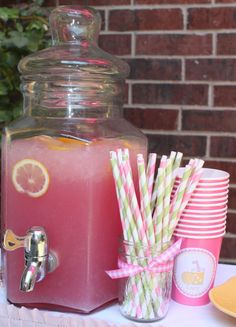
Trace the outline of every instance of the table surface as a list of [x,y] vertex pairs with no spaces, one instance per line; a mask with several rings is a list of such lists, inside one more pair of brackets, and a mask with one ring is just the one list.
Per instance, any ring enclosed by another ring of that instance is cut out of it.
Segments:
[[[236,327],[236,318],[231,317],[223,313],[214,307],[211,303],[203,306],[187,306],[179,304],[174,301],[171,301],[169,311],[166,317],[162,320],[158,322],[149,324],[145,323],[134,323],[121,316],[118,305],[116,304],[104,309],[89,315],[68,314],[64,314],[53,312],[46,312],[47,315],[62,317],[63,321],[69,317],[71,319],[79,317],[84,320],[88,319],[96,320],[95,324],[88,323],[89,326],[113,326],[111,327],[120,326],[134,326],[136,325],[146,327],[150,326],[165,327],[206,327]],[[217,270],[215,282],[215,286],[223,283],[231,277],[236,275],[236,265],[231,265],[219,264]],[[8,304],[7,303],[4,289],[0,287],[0,305]],[[2,327],[1,319],[4,317],[0,317],[0,326]],[[72,326],[79,326],[81,325],[76,323]],[[39,311],[42,315],[46,311]],[[10,324],[4,325],[5,326],[13,326]],[[65,326],[60,324],[56,326]]]

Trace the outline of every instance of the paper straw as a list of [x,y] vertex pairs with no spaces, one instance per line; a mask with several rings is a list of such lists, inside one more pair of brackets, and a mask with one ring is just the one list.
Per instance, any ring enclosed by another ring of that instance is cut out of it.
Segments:
[[183,155],[183,153],[179,152],[177,152],[173,165],[172,183],[172,189],[175,181],[175,179],[177,175],[178,170],[180,166]]
[[[150,246],[156,245],[155,244],[155,236],[151,210],[150,205],[150,198],[148,192],[147,182],[145,170],[144,159],[142,155],[137,155],[137,161],[139,180],[140,200],[143,206],[143,220],[145,220],[147,228],[147,232],[146,233],[148,237],[148,241]],[[152,280],[151,278],[149,282],[151,288],[152,292],[151,292],[153,300],[152,302],[154,307],[158,307],[160,304],[155,291],[153,287]]]
[[[181,214],[188,202],[200,179],[204,161],[199,159],[191,159],[184,169],[182,178],[171,200],[174,183],[182,159],[183,153],[171,151],[169,158],[162,155],[155,179],[155,171],[157,154],[151,153],[149,156],[146,172],[145,169],[145,162],[142,154],[137,155],[137,161],[139,184],[140,201],[138,201],[134,184],[130,162],[128,149],[118,149],[117,152],[111,151],[111,161],[123,231],[124,239],[135,244],[140,244],[140,249],[134,251],[128,260],[133,264],[139,264],[138,257],[147,258],[145,264],[147,264],[152,258],[151,252],[146,253],[142,247],[148,248],[154,245],[160,249],[171,239]],[[156,289],[158,287],[157,280],[151,276],[148,272],[144,271],[141,274],[130,278],[130,282],[127,285],[127,294],[126,299],[123,304],[127,313],[130,317],[145,319],[150,319],[155,317],[155,312],[161,309],[161,304],[157,296]]]
[[[118,161],[117,156],[115,152],[111,151],[110,154],[111,158],[110,159],[113,171],[113,176],[115,180],[117,186],[119,197],[122,202],[122,206],[123,210],[122,216],[125,217],[125,229],[123,234],[127,236],[127,240],[135,243],[139,243],[139,239],[137,231],[136,226],[133,220],[131,211],[128,202],[127,195],[125,192],[117,162]],[[154,316],[153,309],[151,305],[151,301],[149,298],[148,290],[146,293],[145,288],[141,283],[141,278],[135,277],[135,281],[133,286],[137,286],[138,291],[139,289],[139,294],[135,294],[135,302],[137,306],[139,300],[142,310],[142,316],[146,317]],[[148,298],[146,301],[145,297],[145,293]],[[137,263],[136,261],[132,263]]]
[[148,192],[146,175],[145,170],[144,159],[142,155],[138,155],[137,157],[137,161],[139,178],[140,197],[143,204],[143,210],[144,216],[147,226],[147,236],[148,234],[149,245],[154,245],[155,243],[155,237],[153,224],[151,210],[150,205],[150,201]]
[[[132,212],[133,212],[137,227],[141,243],[146,247],[148,246],[148,239],[145,232],[145,228],[146,226],[145,221],[141,216],[135,191],[134,184],[132,179],[130,166],[128,160],[128,156],[123,156],[124,160],[123,159],[124,167],[124,172],[126,179],[129,192],[129,196],[131,207]],[[158,302],[158,300],[154,291],[152,291],[152,298],[155,299],[156,305]],[[152,289],[152,285],[148,286]],[[147,252],[146,256],[150,255]],[[145,278],[147,279],[147,275]],[[150,301],[151,303],[151,299],[150,297]]]
[[170,199],[172,187],[172,169],[173,159],[174,158],[170,159],[171,158],[167,159],[166,169],[165,180],[165,184],[164,203],[163,215],[162,228],[162,243],[164,243],[168,241],[168,235],[169,217],[170,203]]
[[162,234],[162,225],[163,209],[164,187],[165,173],[165,169],[161,168],[158,168],[157,179],[156,177],[157,183],[157,200],[155,209],[153,215],[153,221],[155,229],[155,237],[158,248],[161,248]]
[[[180,209],[179,216],[180,216],[182,212],[185,208],[193,193],[197,186],[202,174],[203,170],[200,168],[198,168],[191,177],[190,180],[189,185],[188,185],[183,198]],[[202,167],[204,162],[202,163]]]
[[157,156],[157,154],[155,153],[150,153],[147,167],[147,180],[148,190],[149,198],[151,199],[153,187],[153,183],[154,179],[155,171]]
[[[151,199],[151,204],[150,204],[152,212],[154,210],[157,197],[157,193],[158,183],[157,178],[156,178],[154,186],[153,193]],[[164,168],[166,167],[167,157],[168,156],[163,155],[161,158],[159,168]]]
[[171,160],[172,166],[172,168],[176,157],[176,152],[175,151],[171,151],[169,158]]
[[139,236],[139,240],[141,241],[143,245],[148,245],[148,242],[147,237],[145,232],[145,228],[139,207],[139,205],[137,199],[133,181],[131,174],[130,165],[129,165],[127,157],[126,157],[124,161],[124,173],[126,180],[129,193],[130,204],[133,215],[134,218],[137,226]]
[[181,206],[182,201],[186,187],[187,187],[189,178],[192,172],[192,169],[190,165],[187,165],[184,170],[183,176],[180,184],[173,198],[171,203],[170,214],[170,221],[168,234],[170,235],[168,237],[169,241],[171,239],[174,228],[176,226],[178,217],[179,210]]
[[125,191],[124,186],[122,182],[121,174],[118,166],[117,161],[118,160],[117,155],[115,152],[111,151],[110,154],[111,158],[110,159],[113,171],[113,176],[115,180],[119,196],[119,201],[122,202],[122,207],[123,211],[122,212],[122,216],[125,217],[125,228],[124,232],[126,236],[127,234],[127,239],[125,240],[131,241],[133,237],[136,241],[138,238],[137,230],[132,218],[132,214],[129,206],[128,201],[127,195]]

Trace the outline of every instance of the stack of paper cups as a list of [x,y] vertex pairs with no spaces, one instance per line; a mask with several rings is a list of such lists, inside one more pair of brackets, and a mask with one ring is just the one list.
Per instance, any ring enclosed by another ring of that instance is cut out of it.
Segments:
[[[174,233],[176,239],[182,238],[181,252],[176,256],[174,271],[172,298],[177,302],[188,305],[201,305],[209,303],[208,293],[213,285],[223,237],[226,228],[227,206],[229,183],[229,173],[219,170],[203,168],[203,173],[196,189],[190,199],[179,220]],[[173,195],[179,184],[183,170],[180,167],[173,189]]]

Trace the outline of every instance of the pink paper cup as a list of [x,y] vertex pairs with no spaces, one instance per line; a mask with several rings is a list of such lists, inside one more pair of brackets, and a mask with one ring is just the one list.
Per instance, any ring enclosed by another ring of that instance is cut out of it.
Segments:
[[210,204],[214,205],[214,204],[218,205],[220,203],[226,203],[228,199],[228,195],[227,195],[223,197],[213,198],[203,198],[205,197],[199,198],[193,198],[191,197],[188,203],[190,205],[210,205]]
[[[203,182],[199,181],[197,185],[197,187],[202,188],[212,188],[223,187],[229,185],[229,180],[224,180],[226,181],[213,182],[215,183],[209,182]],[[174,185],[177,186],[180,184],[181,180],[175,180]]]
[[190,237],[193,235],[199,236],[203,236],[207,237],[212,235],[216,235],[220,234],[226,230],[226,224],[225,224],[221,227],[212,227],[205,229],[200,229],[198,230],[194,229],[180,228],[177,226],[176,225],[175,232],[176,233],[182,233],[180,234],[187,236],[185,237]]
[[193,204],[195,205],[189,204],[187,205],[184,210],[191,210],[189,211],[196,210],[202,210],[208,212],[206,211],[212,210],[216,210],[223,209],[227,208],[227,201],[223,201],[225,202],[219,202],[216,204],[203,203]]
[[195,192],[191,197],[191,200],[199,200],[204,199],[209,200],[207,199],[212,200],[216,200],[223,197],[228,197],[229,190],[227,189],[226,191],[214,194],[208,194],[208,193],[203,195],[198,193],[199,192]]
[[194,226],[198,226],[212,224],[217,224],[222,223],[226,221],[226,215],[219,219],[188,219],[180,218],[178,223],[178,227],[181,224],[190,224]]
[[[227,202],[228,198],[228,194],[224,195],[226,196],[218,197],[209,197],[211,196],[205,197],[191,197],[189,201],[188,200],[188,205],[211,205],[209,204],[215,205],[213,204],[219,205],[219,203],[223,203]],[[174,195],[172,192],[171,196],[171,200],[172,200]]]
[[[229,185],[222,187],[211,188],[207,188],[195,187],[197,188],[193,191],[192,196],[198,195],[199,196],[218,196],[218,194],[225,192],[227,192],[229,188]],[[174,194],[177,189],[177,188],[175,185],[173,188],[172,195]]]
[[215,230],[216,228],[220,228],[225,226],[226,224],[226,220],[224,219],[215,223],[209,222],[211,223],[206,224],[198,223],[196,224],[186,223],[182,221],[179,221],[176,228],[185,230],[186,231],[192,231],[197,230],[195,231],[208,230],[212,229]]
[[224,236],[225,235],[225,231],[223,231],[223,232],[210,235],[209,237],[209,234],[206,238],[206,235],[195,235],[187,236],[186,234],[180,233],[175,232],[174,235],[174,236],[182,238],[200,239],[212,239]]
[[177,302],[185,305],[194,306],[206,305],[210,302],[208,294],[214,283],[217,265],[219,257],[223,236],[223,235],[212,238],[188,238],[175,236],[177,242],[178,238],[182,238],[182,243],[180,252],[175,259],[173,275],[172,295],[172,299]]
[[[203,173],[202,174],[199,182],[202,183],[214,183],[223,182],[230,179],[229,178],[230,176],[228,172],[221,170],[214,169],[210,168],[202,168]],[[177,173],[176,180],[180,180],[182,177],[184,169],[182,166],[181,168],[179,168]]]
[[227,208],[225,205],[223,208],[215,209],[214,210],[210,209],[209,210],[203,209],[193,209],[185,208],[182,213],[184,215],[201,215],[208,216],[206,215],[212,216],[220,214],[225,214],[227,212]]
[[221,212],[217,214],[207,214],[209,213],[203,214],[189,214],[183,213],[180,218],[181,219],[187,219],[200,220],[215,219],[226,218],[227,212],[227,210],[226,209],[223,213]]
[[[200,189],[204,189],[204,190],[206,189],[211,190],[217,188],[226,188],[226,190],[229,186],[229,181],[224,181],[226,182],[218,183],[200,183],[199,181],[196,187],[196,190]],[[178,187],[180,183],[181,182],[175,181],[174,186],[174,187]]]

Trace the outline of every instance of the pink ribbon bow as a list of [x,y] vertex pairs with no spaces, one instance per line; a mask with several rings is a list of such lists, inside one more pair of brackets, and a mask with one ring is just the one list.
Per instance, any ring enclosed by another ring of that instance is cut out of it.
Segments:
[[125,263],[124,261],[118,260],[118,265],[119,269],[111,270],[105,272],[113,279],[114,279],[133,276],[144,271],[148,271],[153,273],[166,272],[170,271],[173,267],[174,262],[174,258],[178,253],[180,249],[181,245],[182,239],[180,239],[172,245],[166,250],[156,258],[151,261],[146,265],[148,266],[142,266],[131,264]]

